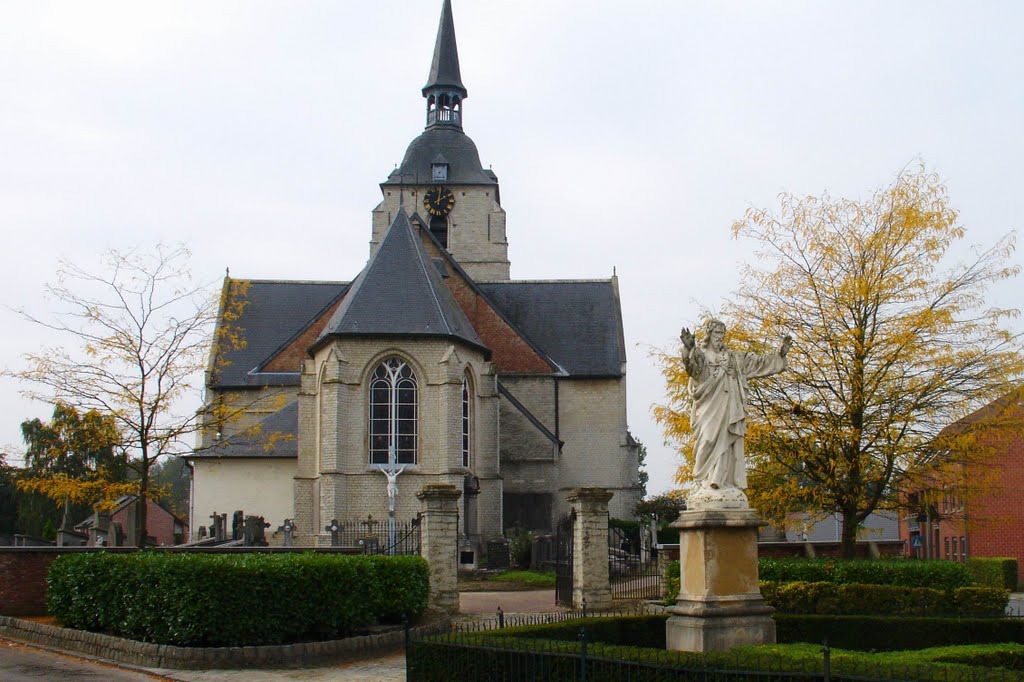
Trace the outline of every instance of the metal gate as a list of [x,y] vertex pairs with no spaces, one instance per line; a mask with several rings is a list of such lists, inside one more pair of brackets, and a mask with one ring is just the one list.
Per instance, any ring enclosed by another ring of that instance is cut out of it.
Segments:
[[608,533],[609,574],[612,599],[659,599],[663,594],[662,576],[654,555],[640,539],[640,533],[632,534],[622,529],[609,526]]
[[572,607],[573,603],[573,587],[574,524],[576,519],[575,509],[571,513],[560,518],[556,526],[555,543],[555,572],[556,576],[555,585],[556,601],[557,605]]

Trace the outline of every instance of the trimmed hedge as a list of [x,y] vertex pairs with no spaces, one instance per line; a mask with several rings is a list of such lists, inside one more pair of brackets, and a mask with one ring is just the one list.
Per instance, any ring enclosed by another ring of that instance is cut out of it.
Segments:
[[[408,678],[413,681],[464,679],[511,679],[582,680],[580,631],[585,628],[587,645],[586,679],[612,682],[623,679],[655,682],[670,679],[714,679],[747,680],[820,678],[824,665],[821,653],[821,632],[829,632],[832,679],[903,679],[956,681],[1006,680],[1006,671],[984,667],[992,662],[1015,663],[1022,657],[1019,646],[1009,644],[973,650],[961,648],[931,652],[892,654],[867,653],[860,644],[841,649],[840,639],[855,641],[866,632],[904,630],[923,639],[946,628],[947,623],[967,623],[961,630],[977,633],[976,621],[925,619],[829,619],[813,616],[787,616],[779,626],[779,641],[788,645],[744,646],[725,652],[694,653],[664,650],[665,616],[647,616],[575,619],[552,624],[469,632],[456,632],[412,640],[407,656]],[[1014,628],[988,628],[988,636],[1009,635]],[[790,640],[788,634],[812,632],[811,638]],[[1008,621],[982,621],[981,631],[993,623],[1024,624]],[[898,624],[887,628],[886,621]]]
[[830,646],[863,651],[877,650],[882,651],[913,650],[941,646],[1007,642],[1024,643],[1024,621],[1017,619],[853,616],[801,615],[775,613],[773,617],[776,623],[778,642],[794,642],[821,643],[826,637]]
[[145,642],[183,646],[252,646],[341,638],[379,622],[399,622],[403,613],[416,620],[425,610],[429,593],[429,569],[422,557],[352,556],[333,554],[237,554],[227,555],[150,552],[114,554],[102,553],[60,555],[52,564],[47,578],[49,612],[67,627],[111,634]]
[[764,558],[759,559],[759,576],[761,580],[780,582],[826,582],[844,584],[894,585],[904,587],[926,587],[950,591],[957,588],[971,586],[974,582],[971,573],[965,565],[953,561],[933,560],[924,561],[907,559],[845,560],[830,558],[813,559],[803,558]]
[[1017,588],[1018,578],[1018,561],[1013,558],[969,558],[966,565],[976,585],[1005,589],[1012,591]]
[[840,584],[821,582],[783,582],[761,581],[760,588],[766,603],[784,613],[844,615],[933,616],[996,617],[1003,615],[1010,594],[1006,590],[980,587],[962,587],[949,592],[930,588],[884,585]]

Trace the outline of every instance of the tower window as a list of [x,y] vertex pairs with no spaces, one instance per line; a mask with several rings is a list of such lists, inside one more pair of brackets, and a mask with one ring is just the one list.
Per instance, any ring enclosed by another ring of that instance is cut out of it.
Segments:
[[369,455],[371,464],[387,464],[390,451],[396,452],[397,464],[415,464],[417,452],[417,384],[415,376],[410,367],[399,358],[393,357],[382,362],[374,371],[369,385]]
[[430,220],[430,230],[432,234],[444,248],[448,249],[448,219],[444,216],[433,216]]
[[432,166],[432,180],[436,182],[446,182],[448,178],[448,163],[434,163]]

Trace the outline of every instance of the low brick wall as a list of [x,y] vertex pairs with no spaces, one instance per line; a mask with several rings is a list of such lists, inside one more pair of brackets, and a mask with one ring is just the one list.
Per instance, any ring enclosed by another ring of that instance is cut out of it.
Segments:
[[[404,645],[404,633],[401,627],[387,632],[337,640],[269,646],[225,647],[180,647],[140,642],[102,634],[63,628],[0,615],[0,636],[23,643],[39,645],[140,667],[182,670],[207,669],[294,668],[356,660],[401,649]],[[450,628],[450,619],[442,618],[436,622],[412,628],[411,633],[419,637],[445,631]]]
[[[106,548],[82,547],[0,547],[0,614],[11,616],[47,616],[46,600],[47,588],[45,579],[50,566],[55,559],[62,554],[105,551],[112,553],[128,553],[140,551],[132,547]],[[231,553],[281,553],[315,551],[323,553],[334,553],[351,554],[354,550],[347,548],[321,548],[314,550],[310,548],[255,548],[234,547],[230,548],[159,548],[146,550],[160,552]]]
[[60,553],[50,548],[4,548],[0,553],[0,613],[10,615],[45,615],[47,586],[45,581],[50,565]]

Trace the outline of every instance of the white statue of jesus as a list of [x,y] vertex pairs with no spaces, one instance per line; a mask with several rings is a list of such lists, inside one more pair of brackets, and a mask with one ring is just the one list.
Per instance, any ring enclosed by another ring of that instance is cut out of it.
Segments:
[[764,355],[748,352],[731,351],[724,345],[725,323],[711,318],[705,325],[705,334],[700,345],[695,344],[693,335],[685,326],[679,335],[683,346],[683,363],[689,377],[689,390],[692,398],[691,421],[695,441],[693,478],[698,487],[697,500],[702,496],[720,497],[719,493],[709,492],[723,489],[736,489],[745,504],[746,471],[744,459],[744,439],[746,431],[746,401],[748,393],[748,380],[781,372],[787,368],[786,355],[792,344],[791,336],[785,336],[778,351]]

